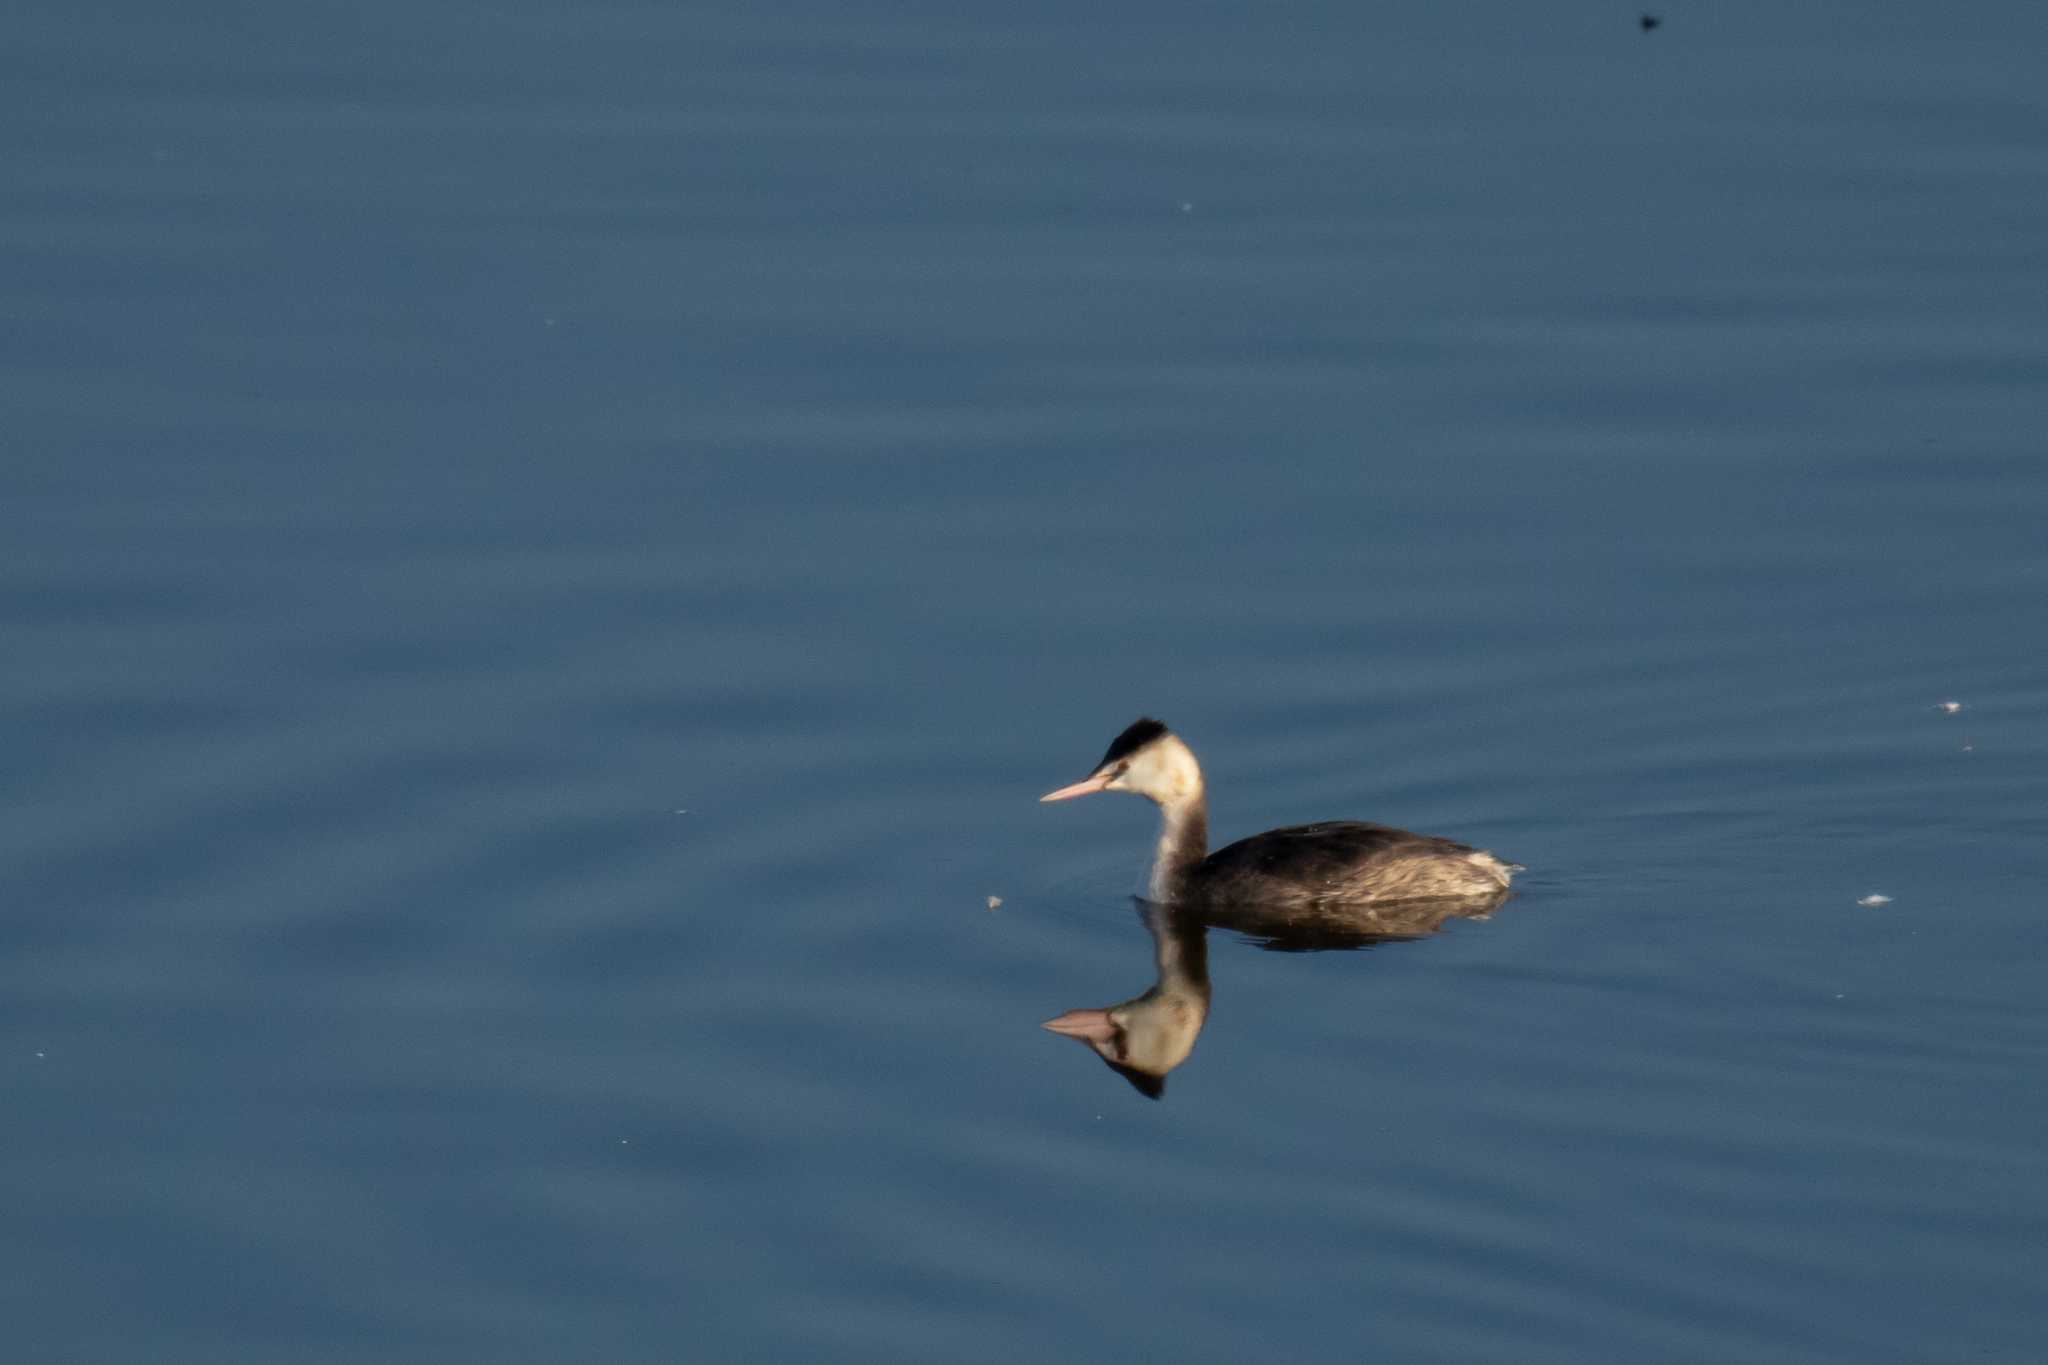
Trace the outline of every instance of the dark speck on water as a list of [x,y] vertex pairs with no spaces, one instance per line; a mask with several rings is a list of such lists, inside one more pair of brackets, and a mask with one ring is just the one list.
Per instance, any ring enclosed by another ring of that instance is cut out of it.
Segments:
[[[14,1064],[0,1117],[9,1359],[72,1364],[1092,1360],[1818,1365],[2041,1358],[2048,1026],[2037,940],[2048,790],[2042,245],[2048,178],[2022,129],[2048,127],[2048,7],[1881,5],[1874,19],[1740,0],[1685,28],[1683,70],[1606,49],[1617,16],[1508,3],[1335,6],[642,4],[274,5],[213,25],[164,4],[117,0],[12,13],[5,150],[7,459],[0,464],[1,996]],[[1195,739],[1220,839],[1316,820],[1384,821],[1526,862],[1498,908],[1132,914],[1155,814],[1134,800],[1055,820],[1034,799],[1150,706]]]

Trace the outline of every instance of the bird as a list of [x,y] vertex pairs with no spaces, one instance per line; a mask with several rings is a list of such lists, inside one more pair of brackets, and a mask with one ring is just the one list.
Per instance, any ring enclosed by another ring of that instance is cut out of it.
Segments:
[[1129,792],[1149,798],[1162,809],[1161,830],[1146,884],[1145,899],[1164,904],[1250,904],[1286,908],[1443,898],[1499,897],[1522,866],[1453,840],[1367,822],[1333,821],[1269,830],[1207,853],[1208,817],[1205,780],[1192,750],[1162,721],[1144,716],[1119,733],[1088,777],[1040,797],[1041,802],[1060,802],[1103,791]]

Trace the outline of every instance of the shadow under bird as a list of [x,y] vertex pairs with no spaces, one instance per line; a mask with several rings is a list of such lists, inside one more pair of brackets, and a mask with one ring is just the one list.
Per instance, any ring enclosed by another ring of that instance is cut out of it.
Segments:
[[1150,799],[1162,809],[1162,826],[1147,884],[1146,899],[1165,904],[1253,904],[1284,907],[1497,895],[1506,890],[1519,865],[1453,840],[1366,822],[1332,821],[1266,831],[1207,853],[1208,821],[1205,781],[1191,749],[1161,721],[1142,717],[1117,736],[1088,778],[1040,797],[1042,802],[1062,801],[1102,791],[1132,792]]

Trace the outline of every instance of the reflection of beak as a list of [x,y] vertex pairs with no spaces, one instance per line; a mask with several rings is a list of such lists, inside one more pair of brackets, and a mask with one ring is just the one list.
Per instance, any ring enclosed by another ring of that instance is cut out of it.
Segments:
[[1105,790],[1111,778],[1108,773],[1097,773],[1082,781],[1046,794],[1039,799],[1041,803],[1066,800]]
[[1107,1009],[1074,1009],[1042,1024],[1047,1030],[1093,1044],[1107,1042],[1115,1036],[1118,1028],[1111,1019]]

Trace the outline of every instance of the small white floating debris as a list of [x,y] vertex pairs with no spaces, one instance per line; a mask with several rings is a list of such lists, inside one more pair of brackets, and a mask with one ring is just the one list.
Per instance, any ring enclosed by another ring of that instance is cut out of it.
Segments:
[[998,909],[1003,903],[1002,897],[991,895],[986,898],[987,908],[991,911]]
[[1875,908],[1891,903],[1892,897],[1878,893],[1872,893],[1861,898],[1856,902],[1860,907]]
[[689,812],[688,808],[676,808],[672,813],[676,815],[687,815]]
[[1956,700],[1944,700],[1935,704],[1935,709],[1950,715],[1958,714],[1965,709],[1965,704]]

